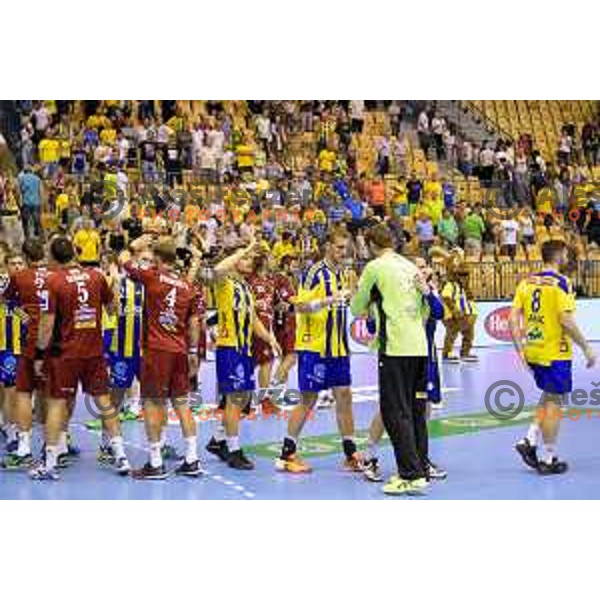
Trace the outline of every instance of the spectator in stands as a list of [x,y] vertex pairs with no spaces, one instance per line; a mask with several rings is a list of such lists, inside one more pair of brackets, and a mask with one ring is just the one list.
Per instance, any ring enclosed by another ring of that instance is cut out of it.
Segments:
[[420,203],[423,185],[420,179],[418,179],[415,171],[412,171],[410,179],[406,182],[407,192],[407,196],[409,209],[409,213],[411,216],[415,214],[417,205]]
[[462,226],[462,229],[464,237],[464,244],[465,250],[471,254],[480,254],[482,247],[482,238],[486,227],[482,215],[482,207],[478,202],[469,214],[465,216]]
[[355,133],[362,133],[364,125],[365,104],[363,100],[350,100],[350,114],[352,130]]
[[434,244],[435,236],[434,226],[430,215],[423,211],[418,216],[415,226],[415,230],[421,254],[426,258],[427,258],[429,250]]
[[438,234],[443,244],[447,248],[452,249],[458,244],[459,234],[459,228],[453,214],[449,208],[444,208],[438,227]]
[[500,223],[501,254],[507,256],[514,260],[516,256],[519,237],[520,224],[515,218],[510,218],[508,219],[503,219]]
[[426,110],[422,110],[418,116],[417,125],[417,133],[418,137],[419,145],[421,149],[427,158],[431,141],[430,134],[430,128],[429,117]]
[[442,116],[435,114],[431,121],[431,131],[436,154],[437,161],[442,161],[446,159],[446,148],[444,142],[444,137],[446,130],[446,124],[445,120]]
[[375,215],[381,218],[385,217],[385,209],[386,195],[385,184],[382,177],[380,175],[366,185],[365,193],[367,201],[372,210]]
[[23,231],[26,237],[33,235],[40,236],[42,232],[41,221],[42,195],[42,181],[30,165],[26,165],[18,177],[19,186],[21,198],[21,215]]

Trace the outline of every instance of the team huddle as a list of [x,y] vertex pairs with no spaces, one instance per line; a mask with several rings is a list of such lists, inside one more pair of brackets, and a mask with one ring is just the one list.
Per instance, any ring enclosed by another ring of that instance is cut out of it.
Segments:
[[[103,430],[97,459],[120,475],[144,479],[168,478],[167,460],[178,460],[174,474],[196,478],[204,472],[198,453],[197,427],[189,396],[197,388],[200,363],[206,359],[206,328],[215,327],[217,393],[222,419],[216,420],[206,450],[234,469],[254,469],[254,463],[245,455],[240,442],[240,423],[249,410],[256,387],[268,392],[260,397],[260,410],[275,413],[283,408],[273,403],[274,391],[284,387],[297,360],[300,401],[292,408],[275,468],[281,472],[308,473],[313,469],[298,453],[298,439],[321,393],[331,390],[342,444],[343,469],[363,474],[369,481],[383,481],[376,448],[386,429],[393,445],[398,471],[382,489],[388,494],[418,493],[433,479],[444,479],[447,473],[429,459],[427,424],[430,405],[442,399],[433,331],[453,301],[438,294],[436,278],[423,258],[406,259],[394,252],[389,234],[381,224],[368,237],[374,258],[358,281],[344,268],[348,242],[345,230],[330,230],[320,259],[301,274],[294,256],[285,256],[275,270],[252,234],[246,245],[206,270],[200,249],[193,248],[190,260],[182,261],[172,238],[141,235],[121,254],[108,256],[98,268],[78,264],[76,248],[68,236],[56,235],[45,244],[37,239],[26,240],[21,253],[5,253],[0,322],[0,376],[3,387],[3,431],[7,437],[4,470],[27,470],[34,480],[55,480],[78,452],[69,439],[69,425],[77,396],[92,398]],[[589,366],[594,365],[595,356],[575,324],[573,295],[567,278],[559,273],[564,245],[550,241],[544,248],[547,270],[525,279],[516,292],[512,321],[518,349],[545,395],[545,402],[556,402],[571,389],[571,339],[583,348]],[[379,343],[381,411],[373,417],[366,452],[359,452],[355,441],[350,355],[347,334],[348,308],[365,319]],[[543,474],[564,473],[567,464],[556,457],[557,419],[535,423],[517,449],[527,464]],[[127,398],[138,383],[148,444],[148,460],[138,469],[131,468],[120,426]],[[184,442],[183,457],[166,443],[167,403],[176,411]],[[44,437],[40,459],[34,458],[32,436],[34,416],[43,424]],[[403,304],[396,307],[383,295],[395,296],[395,286],[402,287]],[[539,460],[536,449],[541,430],[545,454]],[[401,367],[385,360],[400,357],[411,359]],[[216,316],[207,312],[208,305],[216,307]]]

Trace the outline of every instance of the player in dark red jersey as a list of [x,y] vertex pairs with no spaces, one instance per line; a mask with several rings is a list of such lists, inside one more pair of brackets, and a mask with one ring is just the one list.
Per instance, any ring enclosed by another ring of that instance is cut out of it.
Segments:
[[[268,256],[264,253],[259,253],[254,257],[253,272],[246,278],[252,290],[256,315],[269,333],[273,330],[275,289],[273,277],[268,268]],[[261,408],[265,414],[275,413],[278,409],[273,403],[271,397],[268,392],[274,358],[272,346],[258,336],[254,336],[252,340],[252,353],[255,363],[258,368],[258,386],[261,391],[259,397]]]
[[[192,285],[176,271],[177,252],[175,244],[171,238],[161,238],[153,246],[155,266],[142,268],[129,259],[128,253],[123,253],[121,257],[125,269],[131,278],[141,282],[145,288],[143,357],[140,379],[146,429],[150,447],[149,460],[143,467],[133,473],[134,477],[146,479],[165,479],[168,474],[163,463],[160,444],[161,432],[164,425],[166,401],[170,400],[178,416],[185,442],[185,456],[175,473],[194,477],[204,473],[197,455],[196,425],[188,401],[190,386],[189,372],[197,372],[198,330],[197,297]],[[152,244],[151,236],[142,236],[131,243],[130,248],[134,253],[143,250]]]
[[115,468],[119,474],[128,474],[130,469],[124,450],[117,413],[112,406],[108,392],[108,377],[107,366],[103,355],[102,310],[106,309],[110,315],[113,311],[113,295],[103,274],[96,269],[82,268],[75,263],[76,255],[72,242],[67,237],[57,236],[50,243],[50,258],[56,265],[47,279],[48,295],[47,310],[41,312],[40,328],[34,369],[37,374],[41,371],[41,354],[46,353],[45,366],[47,377],[46,449],[44,462],[30,472],[33,479],[58,479],[57,465],[60,437],[68,417],[68,404],[74,403],[79,383],[84,394],[94,398],[96,406],[105,422],[115,457]]
[[281,259],[281,270],[273,275],[275,292],[274,307],[274,321],[273,330],[282,351],[282,358],[270,384],[270,388],[278,388],[284,386],[287,382],[289,374],[295,363],[296,318],[293,304],[297,293],[297,274],[299,261],[295,256],[287,255]]
[[39,329],[41,309],[47,310],[48,301],[47,280],[47,268],[45,264],[45,253],[43,243],[35,238],[23,243],[23,253],[28,263],[28,267],[13,274],[4,296],[7,301],[16,303],[27,315],[27,331],[24,346],[17,360],[15,413],[14,417],[18,427],[18,446],[15,452],[5,455],[2,466],[8,469],[30,468],[32,461],[31,443],[32,435],[32,403],[34,392],[38,393],[37,402],[41,401],[41,381],[34,372],[34,365]]

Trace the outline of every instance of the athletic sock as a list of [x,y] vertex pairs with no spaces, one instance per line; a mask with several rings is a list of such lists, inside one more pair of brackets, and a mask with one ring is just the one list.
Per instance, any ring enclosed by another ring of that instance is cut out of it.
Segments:
[[31,446],[32,430],[23,432],[19,432],[18,439],[18,445],[17,454],[20,458],[31,454]]
[[192,436],[184,438],[185,444],[185,462],[189,464],[194,462],[198,460],[197,451],[197,436]]
[[240,450],[239,436],[227,436],[227,445],[229,452],[234,452]]
[[125,458],[124,443],[122,436],[115,436],[110,440],[110,444],[112,448],[114,455],[116,459]]
[[213,435],[214,439],[218,442],[223,442],[226,438],[225,429],[224,425],[222,421],[218,420],[215,423],[213,430]]
[[59,440],[57,447],[59,454],[68,454],[67,433],[63,431],[63,432],[60,433]]
[[47,470],[52,470],[56,468],[57,462],[57,458],[59,453],[58,450],[58,446],[46,446],[45,455],[45,466]]
[[286,436],[284,437],[281,454],[281,458],[285,460],[297,452],[297,439]]
[[158,468],[162,466],[161,442],[151,442],[149,448],[149,457],[150,465],[154,468]]
[[542,461],[548,464],[551,464],[556,455],[556,444],[544,444],[543,454],[542,457]]
[[369,438],[367,445],[365,453],[365,459],[369,461],[377,458],[378,452],[378,443],[370,439]]
[[347,458],[351,458],[357,451],[356,445],[352,437],[344,437],[342,441],[343,449],[344,453]]
[[15,423],[10,423],[5,426],[5,430],[7,438],[7,444],[10,444],[18,440],[18,429]]
[[160,440],[160,447],[163,448],[167,445],[167,433],[165,427],[163,427],[162,431],[161,429]]
[[530,426],[526,435],[526,439],[527,439],[530,445],[536,447],[538,444],[540,429],[539,425],[533,422]]

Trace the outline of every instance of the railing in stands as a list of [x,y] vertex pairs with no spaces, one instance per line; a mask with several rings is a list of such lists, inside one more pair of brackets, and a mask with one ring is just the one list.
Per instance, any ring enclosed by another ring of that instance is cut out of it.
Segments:
[[[503,262],[489,262],[465,263],[470,273],[469,286],[474,298],[478,300],[501,300],[512,299],[517,286],[521,279],[530,273],[542,270],[544,264],[540,261],[512,261],[508,260]],[[570,276],[574,286],[577,296],[590,298],[600,296],[600,260],[581,260],[576,263]],[[441,263],[433,266],[442,282],[446,276],[445,266]]]
[[512,135],[498,125],[495,121],[491,119],[472,102],[465,100],[458,101],[461,108],[466,108],[485,124],[485,126],[493,130],[504,139],[513,142],[515,141]]

